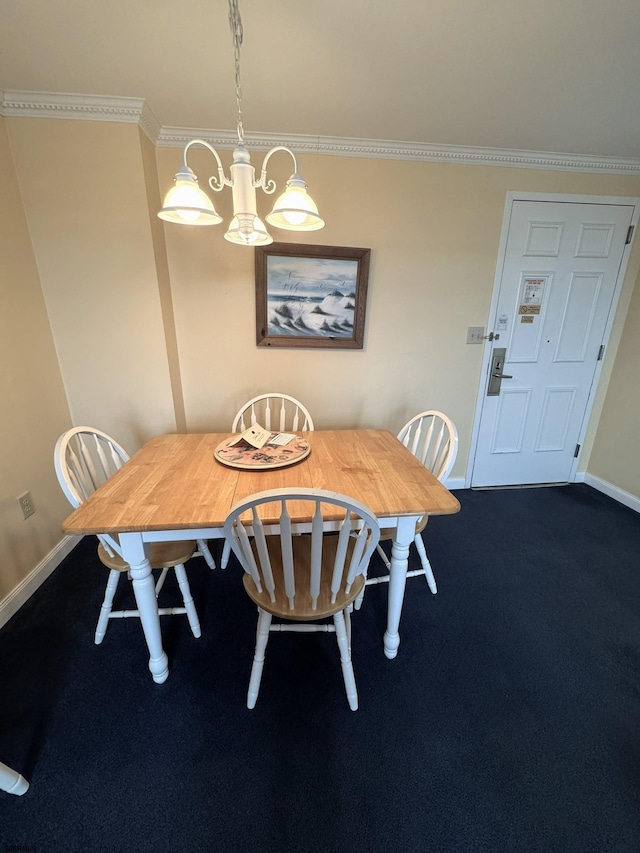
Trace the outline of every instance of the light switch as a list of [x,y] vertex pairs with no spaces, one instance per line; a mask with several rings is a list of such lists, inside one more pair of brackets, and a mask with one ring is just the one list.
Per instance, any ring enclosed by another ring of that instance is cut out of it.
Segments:
[[484,327],[468,327],[467,337],[466,344],[481,344],[484,339],[484,334],[485,330]]

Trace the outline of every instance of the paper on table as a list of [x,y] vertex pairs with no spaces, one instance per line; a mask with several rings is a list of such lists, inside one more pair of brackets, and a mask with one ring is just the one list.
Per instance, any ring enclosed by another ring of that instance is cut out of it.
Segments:
[[283,433],[273,433],[265,429],[256,423],[237,436],[237,438],[227,443],[228,448],[234,446],[243,440],[257,449],[261,449],[266,444],[277,446],[282,446],[290,443],[293,439],[297,438],[297,434]]
[[272,433],[256,423],[251,426],[242,433],[233,441],[228,442],[228,446],[233,446],[242,440],[243,440],[255,448],[260,449],[266,444]]
[[281,446],[287,444],[298,436],[295,434],[283,433],[279,433],[272,436],[267,443],[270,445]]

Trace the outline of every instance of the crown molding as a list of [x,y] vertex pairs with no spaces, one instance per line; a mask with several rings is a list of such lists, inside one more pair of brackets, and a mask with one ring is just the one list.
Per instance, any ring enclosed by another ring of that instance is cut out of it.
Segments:
[[[498,149],[399,141],[284,134],[251,133],[245,135],[245,142],[252,148],[266,151],[275,145],[285,145],[300,153],[366,158],[391,159],[418,162],[444,162],[462,164],[610,174],[640,175],[640,159],[576,155],[564,153]],[[156,146],[182,148],[189,141],[200,138],[221,149],[233,149],[237,143],[237,134],[232,131],[161,126],[143,98],[134,98],[75,94],[4,91],[0,103],[0,114],[9,117],[14,116],[136,123]]]
[[156,145],[162,129],[154,114],[146,102],[145,102],[143,106],[140,118],[140,127],[145,133],[154,145]]
[[2,94],[2,115],[7,116],[22,116],[34,118],[52,118],[139,123],[145,101],[141,98],[104,96],[64,93],[47,93],[24,91],[11,91],[5,90]]
[[[370,140],[353,138],[293,135],[278,136],[271,134],[245,133],[245,142],[249,147],[265,151],[276,145],[286,145],[298,153],[310,153],[349,157],[391,159],[420,162],[445,162],[472,165],[489,165],[516,168],[640,175],[640,159],[599,157],[547,152],[483,148],[385,140]],[[237,135],[231,131],[162,127],[156,142],[157,147],[172,147],[181,148],[195,138],[203,139],[218,148],[233,148],[237,143]]]
[[49,93],[5,90],[0,101],[0,114],[9,117],[50,118],[113,122],[138,124],[154,144],[161,132],[161,128],[150,108],[142,98],[105,96],[65,93]]

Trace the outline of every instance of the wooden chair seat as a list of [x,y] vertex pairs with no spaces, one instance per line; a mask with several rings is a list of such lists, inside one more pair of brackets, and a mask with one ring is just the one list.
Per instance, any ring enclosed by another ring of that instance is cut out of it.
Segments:
[[[178,565],[186,563],[193,555],[197,548],[197,543],[193,541],[178,541],[176,542],[168,542],[152,543],[150,548],[149,561],[153,569],[173,568]],[[118,553],[109,554],[102,543],[98,544],[98,555],[102,563],[110,569],[120,572],[128,572],[130,567]]]
[[[364,586],[364,575],[356,577],[348,594],[341,587],[333,602],[330,584],[331,574],[336,558],[338,543],[338,536],[325,536],[323,543],[321,572],[323,580],[314,611],[310,592],[311,552],[312,536],[303,534],[292,538],[293,559],[296,570],[296,585],[297,589],[295,610],[292,611],[285,591],[284,568],[280,538],[275,536],[267,537],[270,561],[275,583],[275,601],[271,601],[268,591],[264,589],[260,592],[250,574],[244,574],[243,579],[245,590],[254,603],[259,607],[279,618],[295,621],[306,621],[326,618],[345,608],[353,602]],[[356,541],[352,538],[347,547],[347,562],[351,559]],[[255,559],[259,559],[254,543],[252,547]]]

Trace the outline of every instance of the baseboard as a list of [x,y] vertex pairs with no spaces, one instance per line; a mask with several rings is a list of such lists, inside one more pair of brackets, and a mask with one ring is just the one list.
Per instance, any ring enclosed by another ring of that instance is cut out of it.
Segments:
[[444,483],[446,488],[451,491],[458,489],[465,489],[465,480],[462,476],[457,478],[448,478]]
[[81,536],[65,536],[45,557],[0,603],[0,629],[4,626],[49,576],[81,540]]
[[629,493],[619,488],[608,482],[586,472],[583,482],[637,512],[640,512],[640,498]]

